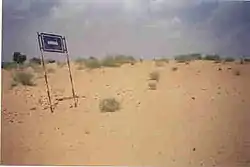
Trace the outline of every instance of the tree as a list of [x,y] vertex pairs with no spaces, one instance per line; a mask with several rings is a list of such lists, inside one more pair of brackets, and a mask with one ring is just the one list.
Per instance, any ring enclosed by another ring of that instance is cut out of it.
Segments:
[[18,64],[23,64],[26,60],[27,59],[26,55],[23,55],[19,52],[14,52],[13,57],[13,61],[17,63]]

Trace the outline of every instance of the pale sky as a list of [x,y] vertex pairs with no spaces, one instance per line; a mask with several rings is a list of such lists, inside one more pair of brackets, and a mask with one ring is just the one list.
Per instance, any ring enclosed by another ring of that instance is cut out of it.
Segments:
[[[237,56],[244,55],[250,55],[250,2],[228,2],[212,0],[3,0],[3,61],[11,60],[14,51],[18,51],[23,53],[30,57],[38,57],[40,53],[38,48],[36,31],[61,34],[66,36],[70,58],[95,56],[96,57],[102,57],[108,54],[125,54],[137,57],[151,58],[164,56],[169,57],[179,54],[195,52],[206,53],[214,53]],[[54,58],[62,56],[54,53],[45,55]]]

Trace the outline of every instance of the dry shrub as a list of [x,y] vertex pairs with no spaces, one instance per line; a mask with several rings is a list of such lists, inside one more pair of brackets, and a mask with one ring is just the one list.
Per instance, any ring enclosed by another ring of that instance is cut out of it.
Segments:
[[178,69],[178,67],[172,67],[172,71],[177,71]]
[[238,70],[234,70],[233,73],[234,75],[239,76],[241,75],[241,72]]
[[105,98],[107,99],[102,99],[99,105],[99,107],[102,113],[103,112],[114,112],[119,110],[120,108],[120,103],[114,98]]
[[31,73],[22,71],[18,71],[16,72],[15,72],[13,76],[13,81],[15,81],[11,84],[14,84],[11,86],[15,85],[20,84],[27,86],[33,86],[35,85],[33,81],[34,75]]
[[150,90],[156,90],[157,88],[157,84],[154,82],[149,82],[148,85]]
[[158,71],[154,71],[149,74],[149,78],[150,80],[154,80],[158,82],[160,78],[160,75]]
[[155,64],[157,67],[161,67],[165,66],[165,62],[158,60],[157,61],[156,59]]
[[55,73],[56,70],[53,68],[48,68],[47,71],[49,73]]

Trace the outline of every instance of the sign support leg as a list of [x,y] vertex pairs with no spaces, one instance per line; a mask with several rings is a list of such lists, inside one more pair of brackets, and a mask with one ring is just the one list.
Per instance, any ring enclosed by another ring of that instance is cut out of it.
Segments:
[[49,85],[48,84],[48,80],[47,73],[45,65],[43,52],[40,44],[40,36],[38,32],[38,40],[41,54],[42,62],[42,64],[44,72],[45,83],[46,85],[48,98],[51,112],[52,114],[54,112],[52,106],[51,98],[50,93]]
[[70,65],[68,52],[66,50],[66,54],[68,67],[70,79],[72,90],[73,97],[74,101],[74,106],[77,107],[77,103],[76,96],[73,83],[72,75]]

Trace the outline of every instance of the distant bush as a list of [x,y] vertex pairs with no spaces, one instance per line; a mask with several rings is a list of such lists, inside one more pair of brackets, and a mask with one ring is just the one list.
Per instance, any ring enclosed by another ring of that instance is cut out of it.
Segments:
[[90,59],[87,59],[84,63],[86,67],[91,69],[100,68],[101,66],[101,64],[99,60],[94,58],[95,59],[92,58],[88,58]]
[[75,61],[76,64],[84,64],[87,59],[85,58],[77,58]]
[[114,112],[119,110],[120,108],[120,103],[114,98],[106,98],[108,99],[104,99],[100,101],[99,107],[102,113],[103,112]]
[[135,63],[136,61],[136,59],[135,58],[131,56],[121,55],[116,55],[118,56],[114,56],[115,61],[119,64],[122,65],[122,64],[131,63]]
[[220,56],[218,55],[204,55],[206,56],[202,59],[205,60],[213,61],[217,61],[221,60]]
[[153,71],[155,72],[151,72],[149,75],[149,79],[151,80],[154,80],[158,82],[160,78],[160,75],[158,71]]
[[244,62],[250,62],[250,58],[244,58]]
[[135,65],[133,64],[137,61],[131,56],[119,55],[115,56],[107,56],[102,59],[102,66],[105,67],[119,67],[124,64],[130,63],[131,65]]
[[175,56],[175,58],[176,62],[181,63],[185,63],[191,61],[197,60],[201,60],[202,58],[201,54],[195,53],[192,54],[182,55]]
[[41,61],[42,62],[40,58],[39,58],[34,57],[30,59],[29,62],[33,64],[37,64],[41,65]]
[[169,60],[166,58],[162,58],[158,59],[155,59],[154,61],[156,66],[159,67],[165,66],[165,64],[169,63]]
[[234,62],[236,60],[232,57],[227,57],[223,60],[226,62]]
[[22,71],[17,71],[19,72],[15,72],[13,76],[13,80],[15,83],[19,83],[23,85],[30,86],[34,86],[34,84],[32,80],[34,77],[34,75],[30,73]]
[[13,62],[2,62],[2,68],[6,70],[16,69],[17,67],[17,63]]
[[103,67],[117,67],[121,66],[120,62],[113,56],[106,56],[106,57],[102,59],[101,64]]
[[49,59],[45,61],[45,63],[50,64],[56,63],[56,60],[50,59]]

